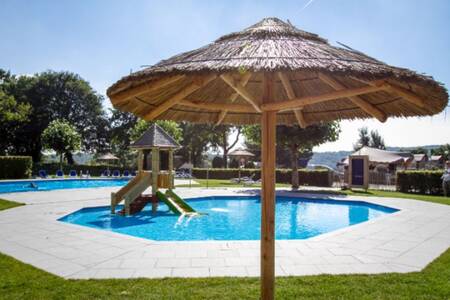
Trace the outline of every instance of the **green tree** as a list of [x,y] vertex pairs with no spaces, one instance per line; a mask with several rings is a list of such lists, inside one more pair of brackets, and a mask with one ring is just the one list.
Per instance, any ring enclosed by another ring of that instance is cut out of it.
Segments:
[[[219,125],[214,127],[212,134],[211,144],[213,148],[221,148],[223,153],[222,160],[223,160],[224,168],[228,168],[228,153],[237,143],[241,134],[241,127],[237,127],[228,125]],[[229,143],[229,137],[233,133],[237,134],[233,142]]]
[[110,111],[109,124],[110,128],[108,137],[109,139],[109,150],[119,158],[119,164],[123,166],[130,167],[135,164],[136,156],[130,149],[129,147],[132,141],[131,136],[134,128],[138,120],[136,116],[130,113],[113,109]]
[[445,144],[443,145],[442,145],[437,148],[431,150],[432,155],[443,155],[446,160],[450,159],[450,144]]
[[[113,109],[111,111],[111,115],[109,119],[110,127],[110,133],[109,137],[110,141],[110,151],[120,158],[119,165],[130,167],[135,163],[136,155],[130,148],[131,143],[137,139],[155,122],[147,122],[138,118],[133,114]],[[171,121],[165,121],[160,120],[154,121],[178,142],[181,143],[182,139],[182,130],[178,123]]]
[[[428,152],[425,148],[421,147],[418,147],[418,148],[410,150],[409,152],[413,154],[427,154]],[[400,148],[400,152],[402,152],[405,150],[401,149]]]
[[370,142],[370,137],[369,132],[367,127],[363,127],[358,129],[358,136],[359,136],[357,141],[355,145],[354,143],[354,150],[356,151],[366,146],[369,146]]
[[27,104],[23,103],[18,104],[14,97],[5,93],[0,87],[0,136],[2,137],[0,140],[0,155],[4,155],[9,153],[14,147],[13,141],[17,134],[18,129],[26,122],[27,122],[31,111],[31,106]]
[[[298,169],[298,161],[300,156],[309,155],[312,151],[313,147],[326,142],[336,141],[339,135],[340,131],[339,123],[335,122],[323,123],[315,125],[312,125],[306,128],[302,128],[298,126],[277,126],[276,137],[277,135],[277,146],[283,149],[289,150],[291,159],[292,175],[292,188],[297,189],[299,186]],[[253,125],[249,126],[244,126],[243,133],[246,141],[253,145],[261,143],[260,127],[257,125]]]
[[179,124],[174,121],[160,120],[152,122],[148,122],[141,119],[136,122],[135,126],[131,130],[131,140],[136,141],[154,122],[162,128],[180,144],[182,140],[182,130],[179,125]]
[[[32,108],[32,112],[29,116],[29,121],[18,129],[18,134],[12,139],[13,153],[31,155],[35,161],[39,161],[42,148],[41,134],[48,126],[52,120],[65,119],[73,125],[82,136],[82,148],[87,151],[100,150],[107,147],[107,137],[109,126],[107,118],[102,106],[103,97],[94,91],[87,81],[83,80],[79,75],[68,72],[60,72],[48,71],[31,76],[19,76],[9,80],[7,88],[9,95],[13,96],[18,103],[29,104]],[[70,159],[70,153],[67,154]]]
[[372,130],[370,133],[370,141],[369,145],[370,147],[380,149],[385,150],[386,148],[384,141],[384,140],[378,132],[377,130]]
[[181,122],[180,126],[182,130],[182,147],[177,153],[182,156],[183,160],[191,163],[195,166],[199,166],[202,160],[205,151],[211,146],[211,142],[214,138],[214,126],[209,124],[194,124],[185,122]]
[[43,145],[45,149],[51,149],[55,151],[60,157],[60,167],[62,170],[63,158],[64,153],[70,153],[73,151],[79,150],[81,146],[81,135],[77,132],[75,127],[68,122],[64,120],[53,120],[49,125],[42,133],[42,139]]
[[354,145],[354,150],[356,151],[366,146],[370,147],[384,150],[386,147],[384,141],[384,140],[378,132],[377,130],[373,130],[369,132],[368,128],[366,127],[362,127],[358,129],[358,134],[359,136],[357,141]]
[[223,168],[224,166],[223,162],[223,158],[218,156],[215,156],[212,161],[212,168]]

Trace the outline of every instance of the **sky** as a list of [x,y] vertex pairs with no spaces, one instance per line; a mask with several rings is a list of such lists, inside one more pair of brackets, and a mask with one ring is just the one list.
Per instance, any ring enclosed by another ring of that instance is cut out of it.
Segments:
[[[290,22],[301,29],[316,33],[335,45],[338,41],[394,66],[404,67],[432,76],[449,88],[450,82],[450,1],[446,0],[311,0],[281,1],[169,1],[116,1],[110,0],[50,1],[0,0],[0,68],[9,70],[15,74],[32,74],[48,70],[76,72],[88,81],[98,93],[105,95],[108,87],[123,76],[176,54],[201,47],[213,41],[222,35],[248,27],[265,17],[273,16]],[[404,119],[390,119],[386,123],[370,120],[341,122],[342,132],[338,141],[317,146],[314,151],[350,150],[356,141],[358,127],[367,126],[371,130],[378,130],[385,140],[387,146],[411,146],[450,143],[450,108],[443,113],[431,117]],[[109,100],[105,97],[104,107],[110,107]]]

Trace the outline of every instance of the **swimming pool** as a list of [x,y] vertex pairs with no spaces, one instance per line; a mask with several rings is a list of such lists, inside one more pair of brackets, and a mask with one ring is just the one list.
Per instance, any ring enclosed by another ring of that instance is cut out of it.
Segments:
[[119,178],[115,179],[62,179],[54,180],[50,179],[46,180],[22,180],[14,181],[0,182],[0,193],[24,192],[35,191],[42,191],[62,189],[90,188],[101,187],[118,186],[122,186],[126,184],[129,180],[129,178]]
[[[132,216],[126,217],[115,215],[111,215],[109,206],[88,208],[84,208],[60,219],[61,221],[153,240],[164,241],[224,240],[258,240],[260,236],[260,196],[216,196],[199,198],[187,199],[188,203],[199,212],[207,213],[207,215],[192,217],[181,217],[171,213],[167,206],[161,203],[156,214],[152,214],[150,204],[141,212]],[[370,220],[397,211],[396,209],[364,202],[355,201],[321,200],[278,196],[276,200],[276,239],[305,239],[342,228]]]

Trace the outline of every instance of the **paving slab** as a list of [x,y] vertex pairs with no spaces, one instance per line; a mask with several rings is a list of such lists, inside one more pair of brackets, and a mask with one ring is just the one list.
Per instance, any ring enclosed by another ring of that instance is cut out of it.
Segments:
[[[109,206],[109,195],[120,187],[103,188],[63,190],[2,194],[2,198],[28,204],[0,212],[0,251],[19,260],[59,276],[78,279],[97,278],[142,278],[234,276],[259,276],[259,241],[225,241],[161,242],[60,222],[59,218],[85,207]],[[291,276],[324,274],[373,274],[394,272],[401,273],[420,271],[450,247],[450,206],[406,199],[307,194],[279,189],[276,194],[287,196],[299,196],[314,199],[325,199],[363,201],[396,208],[401,211],[365,222],[304,240],[276,240],[275,265],[276,276]],[[254,195],[259,193],[258,189],[246,188],[213,188],[209,189],[191,188],[177,188],[177,193],[184,198],[213,195]]]

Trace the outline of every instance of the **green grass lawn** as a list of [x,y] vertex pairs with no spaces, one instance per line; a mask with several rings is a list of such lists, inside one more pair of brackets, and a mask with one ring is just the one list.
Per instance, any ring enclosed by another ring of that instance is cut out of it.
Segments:
[[385,197],[399,198],[408,199],[412,199],[424,201],[450,205],[450,197],[439,196],[431,195],[425,195],[406,193],[391,191],[372,190],[364,191],[352,191],[343,191],[345,194],[350,195],[372,196]]
[[[229,278],[183,279],[172,278],[164,279],[92,280],[66,280],[50,274],[18,261],[5,255],[0,255],[0,299],[7,299],[258,299],[259,291],[259,282],[257,278]],[[277,277],[276,282],[276,299],[450,299],[450,250],[449,250],[421,272],[405,274],[357,275],[327,275],[296,277]]]
[[341,190],[337,191],[323,190],[304,190],[299,191],[304,193],[321,194],[344,195],[356,196],[369,197],[383,197],[396,198],[411,199],[450,205],[450,197],[447,197],[435,195],[425,195],[409,193],[404,193],[395,191],[373,190]]
[[[20,262],[8,256],[0,254],[0,299],[259,299],[259,280],[255,278],[227,278],[181,279],[176,278],[156,279],[79,280],[66,280]],[[450,299],[450,248],[423,271],[405,274],[358,275],[328,275],[293,277],[277,277],[276,282],[276,299]],[[393,192],[369,191],[365,193],[355,193],[362,196],[406,197],[439,203],[450,204],[448,200],[442,197],[404,194]],[[0,210],[17,206],[21,204],[0,199]],[[350,194],[355,192],[343,191]]]
[[15,207],[25,205],[22,203],[20,203],[6,200],[2,199],[0,199],[0,211],[3,210]]

